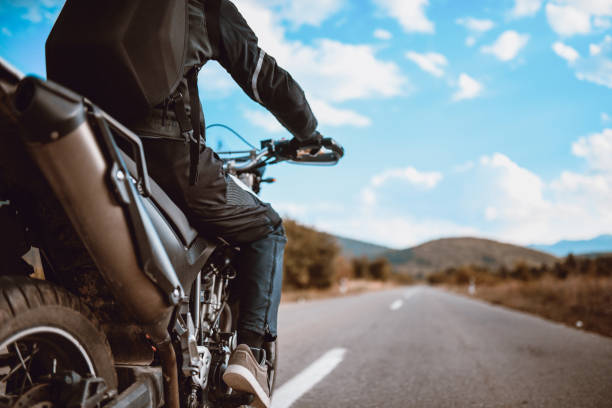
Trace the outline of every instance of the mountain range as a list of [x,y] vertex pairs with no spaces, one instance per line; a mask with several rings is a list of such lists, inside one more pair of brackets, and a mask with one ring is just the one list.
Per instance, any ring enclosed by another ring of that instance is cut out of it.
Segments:
[[531,245],[530,248],[550,253],[560,257],[569,255],[571,253],[578,255],[583,255],[597,253],[607,253],[612,252],[612,235],[601,235],[594,238],[586,240],[563,240],[551,245]]
[[415,276],[425,276],[447,268],[471,265],[485,267],[495,270],[503,266],[510,268],[521,262],[536,266],[544,264],[551,265],[558,261],[557,257],[547,253],[532,249],[486,239],[463,237],[465,238],[448,238],[431,241],[408,249],[396,250],[355,240],[343,238],[338,238],[338,243],[342,247],[344,255],[348,257],[365,256],[371,259],[382,257],[388,259],[397,271]]
[[362,241],[338,236],[334,236],[342,250],[343,255],[348,258],[360,257],[364,256],[373,259],[387,252],[393,251],[392,249],[387,247],[369,243]]

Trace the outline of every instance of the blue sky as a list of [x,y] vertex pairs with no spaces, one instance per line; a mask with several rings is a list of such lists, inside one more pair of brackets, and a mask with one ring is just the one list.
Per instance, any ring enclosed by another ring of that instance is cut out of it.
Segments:
[[[348,154],[338,167],[317,168],[283,164],[269,168],[267,175],[277,177],[277,184],[264,186],[263,197],[284,214],[328,232],[401,248],[435,238],[450,236],[482,236],[520,244],[549,243],[562,239],[581,239],[612,231],[612,0],[492,0],[470,1],[434,0],[241,0],[235,2],[261,40],[259,44],[301,83],[319,120],[321,132],[342,142]],[[44,76],[44,42],[63,3],[59,1],[0,0],[0,55],[25,72]],[[227,123],[252,142],[265,138],[290,137],[265,110],[247,98],[217,64],[211,61],[200,76],[200,88],[208,123]],[[225,149],[241,147],[234,137],[218,128],[209,132],[209,144]]]

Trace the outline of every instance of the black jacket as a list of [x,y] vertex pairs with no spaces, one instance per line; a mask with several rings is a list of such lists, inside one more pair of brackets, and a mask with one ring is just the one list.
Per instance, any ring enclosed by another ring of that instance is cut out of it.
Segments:
[[[189,0],[189,45],[185,68],[185,74],[194,67],[199,68],[212,59],[220,63],[249,97],[269,110],[292,135],[301,140],[310,139],[317,127],[317,122],[301,88],[288,72],[278,66],[274,58],[267,54],[258,45],[258,39],[245,20],[232,2],[228,0]],[[150,117],[138,123],[128,124],[142,136],[181,138],[181,132],[175,117],[172,102],[166,102],[155,109]]]

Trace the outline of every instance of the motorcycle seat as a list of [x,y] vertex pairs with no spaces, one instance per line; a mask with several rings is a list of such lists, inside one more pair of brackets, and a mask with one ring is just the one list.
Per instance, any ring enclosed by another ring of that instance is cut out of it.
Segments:
[[[156,206],[170,223],[177,234],[185,246],[188,247],[193,243],[198,236],[198,232],[192,227],[183,211],[176,205],[159,185],[149,176],[151,198]],[[138,173],[136,163],[126,153],[122,152],[123,159],[131,175],[135,178]]]

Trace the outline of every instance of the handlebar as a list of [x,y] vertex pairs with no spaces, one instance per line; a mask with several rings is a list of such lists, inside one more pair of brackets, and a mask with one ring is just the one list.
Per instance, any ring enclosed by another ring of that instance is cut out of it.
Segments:
[[344,148],[332,138],[322,138],[319,144],[312,141],[299,142],[295,140],[265,140],[261,142],[261,149],[254,149],[245,153],[249,154],[246,156],[236,157],[223,159],[225,169],[234,171],[239,174],[249,172],[270,164],[275,164],[285,161],[289,161],[295,163],[303,163],[335,165],[344,155]]

